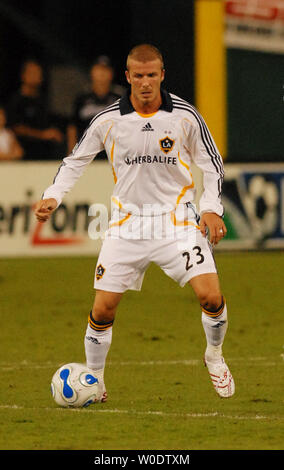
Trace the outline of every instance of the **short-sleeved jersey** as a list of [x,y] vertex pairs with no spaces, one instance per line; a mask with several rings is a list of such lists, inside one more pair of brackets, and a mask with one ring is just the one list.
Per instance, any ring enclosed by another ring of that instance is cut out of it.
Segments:
[[202,117],[194,107],[184,100],[161,89],[162,105],[156,113],[144,115],[135,111],[131,103],[128,93],[95,117],[69,156],[64,159],[51,186],[44,193],[43,198],[54,197],[59,205],[65,193],[69,191],[88,165],[101,150],[105,149],[113,171],[114,181],[113,199],[122,211],[140,214],[145,213],[144,206],[155,205],[155,214],[172,211],[176,206],[194,200],[195,189],[191,169],[193,161],[202,171],[204,191],[200,200],[200,212],[208,211],[223,215],[223,208],[221,202],[221,189],[224,173],[222,160],[211,135]]

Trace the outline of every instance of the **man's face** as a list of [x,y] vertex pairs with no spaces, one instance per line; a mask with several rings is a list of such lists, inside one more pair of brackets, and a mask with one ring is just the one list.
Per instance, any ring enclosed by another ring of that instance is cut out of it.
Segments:
[[126,72],[126,77],[128,82],[131,86],[131,93],[133,97],[137,100],[143,105],[151,104],[153,102],[160,96],[160,89],[161,83],[164,79],[164,75],[165,73],[161,66],[161,61],[157,59],[147,62],[143,62],[137,61],[133,59],[129,59],[128,69]]

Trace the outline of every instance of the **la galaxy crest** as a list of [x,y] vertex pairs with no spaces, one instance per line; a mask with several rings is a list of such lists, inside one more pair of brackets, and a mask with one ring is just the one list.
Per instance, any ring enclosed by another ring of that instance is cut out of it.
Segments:
[[101,264],[97,266],[96,273],[96,279],[97,281],[101,279],[103,276],[105,272],[105,269]]
[[171,139],[167,136],[164,138],[159,140],[161,150],[165,153],[167,154],[169,152],[173,149],[175,141]]

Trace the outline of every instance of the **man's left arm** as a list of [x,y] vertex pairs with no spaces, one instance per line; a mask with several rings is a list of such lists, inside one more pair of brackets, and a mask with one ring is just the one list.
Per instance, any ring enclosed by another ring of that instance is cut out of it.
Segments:
[[209,230],[209,239],[212,244],[216,244],[226,235],[227,230],[223,220],[224,211],[221,199],[222,186],[224,175],[224,170],[223,161],[211,134],[206,124],[201,116],[197,113],[196,126],[191,136],[190,146],[192,150],[192,156],[195,163],[202,171],[203,175],[203,186],[204,190],[199,202],[199,208],[201,216],[200,227],[203,236],[206,236]]

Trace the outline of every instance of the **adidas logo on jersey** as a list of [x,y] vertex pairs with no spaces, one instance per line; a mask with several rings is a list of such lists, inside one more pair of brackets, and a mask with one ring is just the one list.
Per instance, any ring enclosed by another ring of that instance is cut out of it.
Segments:
[[154,131],[154,130],[149,122],[144,126],[143,126],[141,130],[144,131]]

